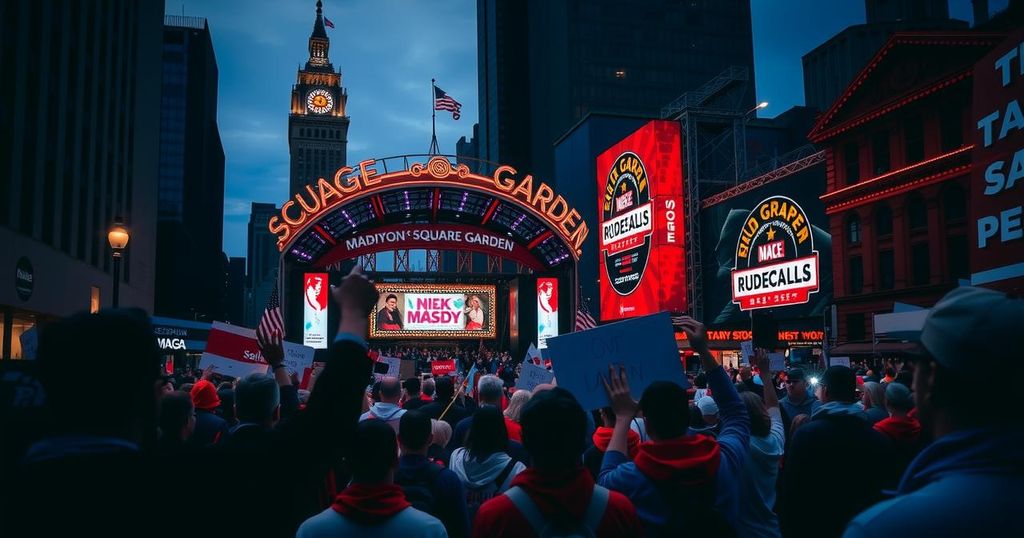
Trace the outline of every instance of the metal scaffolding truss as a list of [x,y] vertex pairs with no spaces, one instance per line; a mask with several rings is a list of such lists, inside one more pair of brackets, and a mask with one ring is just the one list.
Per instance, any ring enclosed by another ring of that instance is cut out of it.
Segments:
[[663,108],[660,116],[680,121],[684,136],[685,154],[686,225],[685,238],[687,249],[686,263],[688,311],[698,319],[703,319],[702,262],[701,253],[700,222],[701,198],[705,195],[710,195],[738,184],[746,163],[745,127],[747,118],[753,110],[743,100],[749,79],[748,68],[735,66],[727,69],[697,89],[684,94]]
[[732,188],[704,199],[701,203],[701,208],[705,209],[731,198],[773,182],[823,162],[825,158],[825,152],[818,150],[812,145],[807,145],[779,158],[777,167],[761,175],[755,177]]

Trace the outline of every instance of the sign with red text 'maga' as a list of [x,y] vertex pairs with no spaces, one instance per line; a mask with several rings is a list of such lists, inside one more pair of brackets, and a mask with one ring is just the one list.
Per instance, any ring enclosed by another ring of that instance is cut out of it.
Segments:
[[684,223],[681,133],[678,122],[656,120],[648,123],[601,154],[597,157],[598,187],[598,211],[601,229],[599,263],[599,277],[601,301],[600,318],[605,321],[644,315],[664,310],[685,310]]
[[971,256],[971,283],[1011,291],[1024,286],[1024,174],[1024,29],[1012,35],[974,66],[974,76],[972,125],[975,125],[972,155],[971,204],[972,251]]
[[733,300],[742,311],[807,303],[811,294],[819,290],[818,252],[814,249],[811,225],[804,210],[792,199],[782,196],[773,196],[757,204],[744,221],[736,246],[735,266],[731,276]]

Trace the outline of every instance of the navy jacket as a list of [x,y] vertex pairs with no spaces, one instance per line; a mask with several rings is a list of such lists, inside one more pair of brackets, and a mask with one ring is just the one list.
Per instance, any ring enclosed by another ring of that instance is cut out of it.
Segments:
[[922,536],[1024,536],[1024,519],[1018,516],[1020,494],[1024,489],[1024,430],[1017,428],[990,428],[956,432],[938,439],[928,447],[912,462],[901,480],[896,497],[873,506],[856,517],[846,530],[844,538]]
[[894,460],[894,447],[890,440],[872,428],[863,412],[849,405],[833,402],[823,405],[812,417],[810,421],[797,430],[787,451],[782,477],[782,493],[780,497],[780,523],[784,537],[839,537],[849,521],[862,510],[881,500],[882,489],[887,485],[894,485],[896,469],[885,464]]
[[[430,514],[439,519],[444,525],[450,538],[457,538],[469,536],[469,519],[462,482],[454,472],[448,469],[442,469],[432,489],[437,510]],[[399,460],[399,469],[401,473],[419,474],[429,465],[437,465],[423,456],[416,454],[401,456]]]

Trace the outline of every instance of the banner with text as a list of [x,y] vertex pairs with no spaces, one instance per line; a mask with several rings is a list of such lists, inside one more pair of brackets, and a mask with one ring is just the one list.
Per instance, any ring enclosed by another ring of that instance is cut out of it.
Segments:
[[329,289],[328,273],[305,273],[303,291],[303,310],[304,314],[303,327],[303,344],[316,349],[327,349],[327,321]]
[[414,337],[419,338],[443,338],[447,337],[492,338],[495,334],[495,285],[403,284],[377,284],[380,297],[371,318],[370,338]]
[[971,207],[970,233],[973,237],[970,263],[972,284],[1012,291],[1024,286],[1024,179],[1024,113],[1021,102],[1024,95],[1024,30],[1018,30],[974,66],[973,115],[971,124],[975,125],[972,155],[972,174],[969,198]]

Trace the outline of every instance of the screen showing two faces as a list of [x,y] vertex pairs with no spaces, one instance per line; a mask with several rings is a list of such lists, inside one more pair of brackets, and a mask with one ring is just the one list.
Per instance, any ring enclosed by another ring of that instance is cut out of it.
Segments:
[[414,285],[377,284],[380,296],[371,316],[371,338],[411,337],[416,338],[431,337],[444,338],[457,337],[467,338],[494,337],[495,287],[486,285]]

